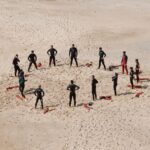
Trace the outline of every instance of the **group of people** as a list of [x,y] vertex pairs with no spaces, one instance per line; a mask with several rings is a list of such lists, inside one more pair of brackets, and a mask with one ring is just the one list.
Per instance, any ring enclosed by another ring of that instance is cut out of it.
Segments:
[[[19,89],[21,93],[22,96],[25,97],[24,93],[25,83],[26,82],[24,72],[19,66],[19,62],[20,62],[18,54],[17,53],[13,60],[14,70],[14,75],[19,77]],[[138,59],[135,59],[136,62],[135,71],[133,67],[130,67],[130,81],[132,89],[134,88],[134,82],[133,82],[135,78],[134,76],[136,75],[136,79],[138,83],[139,82],[140,66]],[[76,90],[79,90],[80,88],[79,86],[75,85],[73,80],[71,80],[71,82],[67,88],[70,92],[69,99],[69,105],[70,107],[72,103],[72,99],[74,102],[74,106],[76,106]],[[75,61],[77,68],[78,66],[78,61],[77,59],[78,55],[78,51],[74,44],[72,44],[72,46],[69,50],[70,63],[70,67],[72,66],[73,60]],[[47,51],[47,53],[49,56],[49,65],[51,68],[52,60],[55,67],[56,65],[56,60],[57,50],[51,44],[51,48]],[[35,109],[37,106],[37,104],[40,99],[41,102],[41,106],[43,110],[43,103],[44,91],[41,86],[40,84],[39,86],[35,91],[34,93],[37,98],[36,97]],[[38,69],[37,64],[37,57],[33,50],[32,50],[30,55],[28,57],[29,64],[28,71],[29,73],[32,65],[32,64],[34,65],[36,69]],[[128,56],[127,56],[125,51],[124,50],[121,62],[122,70],[122,74],[126,73],[128,76],[128,68],[127,64],[128,60]],[[99,49],[99,63],[98,68],[99,70],[102,64],[105,70],[106,70],[105,60],[106,54],[103,50],[101,46]],[[92,88],[91,92],[92,94],[93,100],[96,100],[97,98],[96,86],[98,83],[98,82],[94,75],[92,77],[92,85],[91,83]],[[113,77],[112,76],[114,94],[116,97],[117,93],[118,77],[118,73],[115,73]]]

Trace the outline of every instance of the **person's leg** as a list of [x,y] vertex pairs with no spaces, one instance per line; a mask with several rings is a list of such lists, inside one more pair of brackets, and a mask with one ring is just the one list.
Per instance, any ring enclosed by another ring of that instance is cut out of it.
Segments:
[[75,92],[73,96],[74,102],[74,108],[76,105],[76,96]]
[[19,77],[20,70],[21,70],[19,66],[17,66],[17,73]]
[[128,74],[128,69],[126,64],[124,67],[126,71],[127,76]]
[[92,89],[92,92],[93,102],[95,99],[94,91]]
[[38,69],[37,66],[36,62],[34,61],[33,63],[36,69]]
[[51,67],[52,60],[52,56],[50,56],[49,67]]
[[22,86],[22,96],[25,97],[24,93],[25,85],[24,83]]
[[71,67],[72,66],[73,58],[74,57],[71,57],[70,66]]
[[30,72],[30,69],[32,65],[32,62],[29,63],[28,72]]
[[42,98],[40,99],[41,103],[41,108],[43,109],[44,108],[43,103],[43,99]]
[[130,82],[133,90],[134,87],[133,80],[133,79],[134,78],[130,78]]
[[137,71],[136,74],[137,83],[139,83],[139,71]]
[[35,109],[36,109],[39,99],[37,96],[35,104]]
[[72,94],[70,92],[69,99],[69,106],[71,107],[72,98]]
[[14,66],[14,73],[16,77],[17,75],[17,66]]
[[53,63],[55,67],[56,65],[56,63],[55,56],[53,56]]
[[116,97],[117,93],[117,89],[116,91],[117,86],[115,84],[114,86],[114,94]]
[[122,65],[122,74],[124,74],[124,65]]
[[100,69],[101,65],[101,59],[99,59],[99,65],[98,69]]
[[105,64],[104,59],[102,59],[102,64],[103,64],[105,71],[106,69],[106,68]]
[[78,62],[76,56],[74,59],[76,63],[77,68],[78,66]]

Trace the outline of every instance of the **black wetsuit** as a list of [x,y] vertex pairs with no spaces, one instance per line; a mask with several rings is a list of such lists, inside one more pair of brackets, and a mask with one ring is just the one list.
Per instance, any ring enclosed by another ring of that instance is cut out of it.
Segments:
[[105,62],[104,61],[104,57],[106,57],[106,53],[102,50],[100,50],[99,53],[99,58],[100,56],[99,61],[99,67],[98,67],[100,70],[101,64],[103,64],[105,71],[106,69]]
[[20,72],[19,75],[19,89],[21,93],[22,96],[25,97],[24,92],[25,85],[25,81],[24,72]]
[[95,79],[93,79],[92,82],[92,92],[93,100],[96,100],[97,99],[96,86],[96,84],[99,82]]
[[118,80],[118,76],[114,75],[116,76],[112,77],[113,85],[114,93],[116,97],[117,94],[117,90]]
[[29,72],[32,65],[33,63],[34,65],[37,70],[37,63],[36,65],[37,57],[35,54],[30,54],[28,58],[29,61],[29,63],[30,61],[28,70]]
[[39,88],[37,89],[36,89],[34,93],[35,95],[36,97],[37,95],[35,106],[36,109],[39,99],[41,102],[41,106],[43,110],[43,98],[45,94],[43,90],[44,89]]
[[139,80],[139,76],[140,72],[140,67],[139,63],[137,64],[136,65],[136,69],[135,67],[136,73],[135,71],[136,74],[136,79],[138,84]]
[[72,100],[73,98],[74,102],[74,106],[76,106],[76,95],[75,91],[79,89],[80,87],[74,84],[70,84],[67,88],[67,90],[70,90],[69,102],[69,106],[71,106]]
[[77,48],[74,47],[70,48],[69,53],[70,59],[71,57],[70,66],[72,66],[73,58],[75,60],[77,68],[78,66],[78,61],[77,60],[78,52]]
[[57,50],[53,48],[49,49],[47,52],[47,54],[50,55],[49,66],[51,66],[51,63],[53,59],[53,63],[55,67],[56,65],[56,61],[55,57],[57,53]]
[[134,82],[133,84],[134,76],[135,72],[133,71],[134,70],[130,71],[130,82],[133,90],[134,86]]
[[19,75],[20,69],[20,68],[18,64],[19,61],[20,63],[20,60],[16,57],[13,59],[14,71],[15,76],[17,76],[17,71],[18,73]]

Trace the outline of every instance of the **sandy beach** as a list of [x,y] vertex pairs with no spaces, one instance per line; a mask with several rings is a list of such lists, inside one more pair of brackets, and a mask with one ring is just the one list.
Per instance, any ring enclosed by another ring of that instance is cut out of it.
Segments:
[[[141,78],[150,78],[150,64],[149,60],[150,54],[150,39],[150,32],[149,28],[150,24],[150,2],[147,0],[104,0],[25,0],[6,0],[4,1],[0,0],[0,57],[0,121],[0,150],[150,150],[150,144],[150,81],[141,81],[137,84],[143,87],[139,89],[132,89],[126,86],[130,83],[129,76],[122,75],[120,67],[112,71],[105,71],[102,66],[98,71],[99,51],[99,47],[103,48],[107,55],[105,61],[107,67],[111,65],[120,65],[123,51],[126,51],[129,58],[128,67],[135,67],[135,59],[138,57],[142,71]],[[71,80],[74,80],[76,84],[80,86],[80,90],[77,93],[77,104],[92,102],[91,87],[91,76],[94,75],[99,82],[97,86],[97,92],[98,96],[111,96],[113,100],[99,100],[95,101],[89,110],[83,106],[73,107],[68,107],[69,97],[69,93],[66,89]],[[14,69],[12,63],[13,58],[18,53],[20,61],[20,66],[28,75],[25,90],[26,99],[18,98],[20,94],[18,88],[7,90],[9,86],[18,86],[18,78],[14,76]],[[31,93],[41,84],[45,92],[44,104],[50,111],[44,114],[44,110],[40,110],[40,102],[38,105],[38,109],[34,109],[36,97]],[[78,48],[79,54],[78,58],[79,64],[78,69],[74,64],[72,68],[69,67],[69,49],[73,43]],[[27,72],[29,63],[27,59],[32,49],[38,56],[38,63],[42,63],[42,67],[36,70],[32,66],[31,73]],[[48,67],[49,58],[46,52],[52,44],[58,51],[56,66]],[[115,72],[119,73],[118,86],[118,96],[114,96],[112,81],[112,77]],[[85,64],[92,62],[92,67],[86,67]],[[138,97],[135,95],[140,92],[144,93]]]

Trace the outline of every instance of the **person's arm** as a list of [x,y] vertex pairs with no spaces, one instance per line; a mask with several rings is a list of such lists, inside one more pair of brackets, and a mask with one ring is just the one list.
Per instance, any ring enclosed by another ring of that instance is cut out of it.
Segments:
[[96,81],[96,85],[98,83],[97,79]]
[[49,51],[48,49],[47,54],[50,55],[50,50]]
[[76,90],[79,90],[80,88],[80,87],[76,85]]
[[34,93],[35,96],[37,96],[37,90],[35,90]]
[[71,55],[71,49],[70,47],[69,54],[69,58]]
[[126,64],[128,61],[128,56],[126,56]]
[[58,52],[57,51],[55,48],[55,56],[56,56]]
[[42,91],[42,97],[46,96],[45,95],[45,93],[43,89]]
[[67,86],[67,90],[70,90],[70,86]]
[[19,57],[18,60],[17,58],[18,62],[20,62]]
[[104,56],[105,58],[106,56],[106,54],[103,50]]
[[30,62],[30,56],[29,54],[28,59]]
[[76,47],[76,58],[78,55],[78,51]]
[[34,60],[37,61],[37,56],[35,54]]

